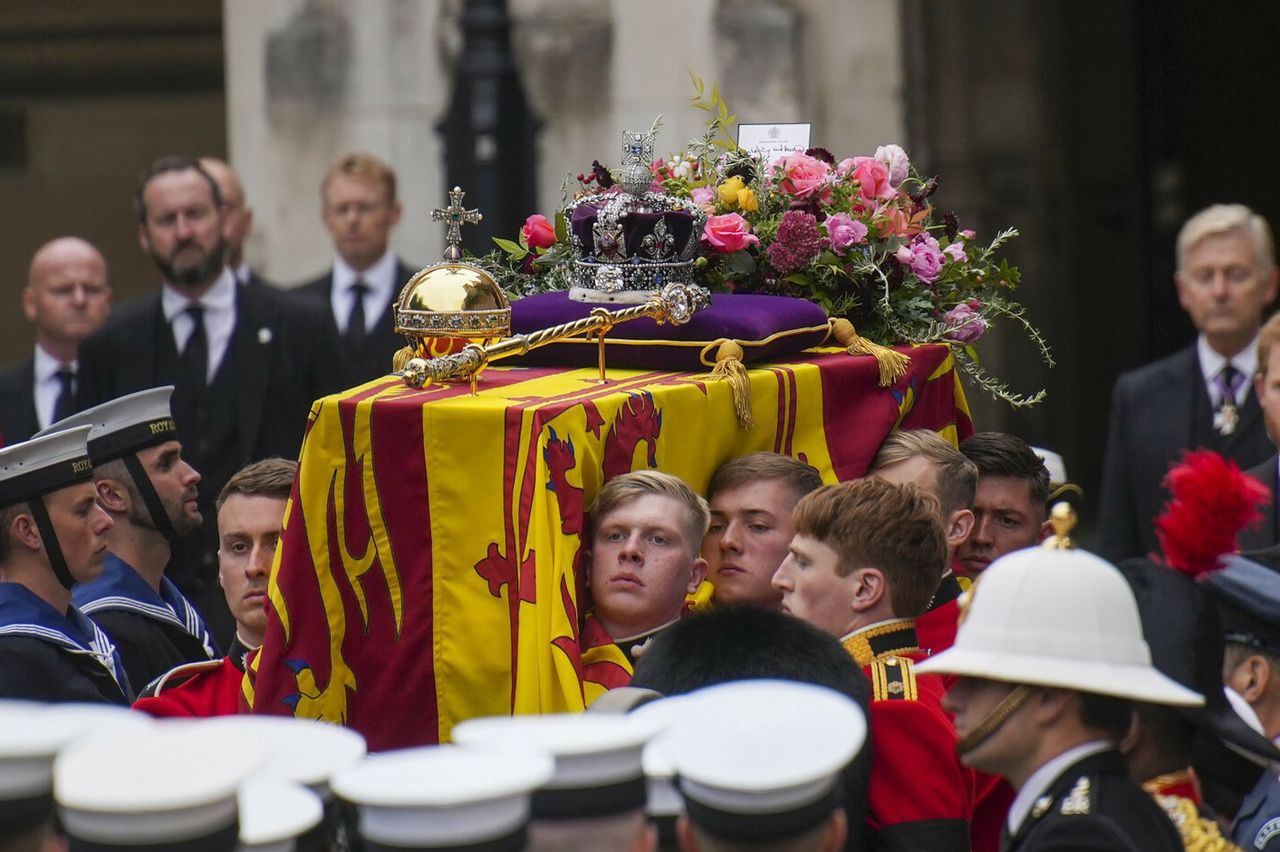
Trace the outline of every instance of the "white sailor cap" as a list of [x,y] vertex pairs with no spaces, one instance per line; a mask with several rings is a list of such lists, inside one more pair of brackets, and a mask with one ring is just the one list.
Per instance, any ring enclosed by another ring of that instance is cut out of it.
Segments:
[[167,385],[129,394],[72,415],[37,433],[37,437],[60,432],[76,427],[89,426],[92,430],[88,438],[88,452],[95,466],[150,446],[177,439],[177,428],[171,412],[170,401],[175,386]]
[[674,848],[677,842],[675,824],[678,817],[684,813],[684,801],[676,785],[675,764],[670,752],[671,726],[691,709],[696,700],[687,694],[664,698],[647,703],[631,711],[632,717],[647,724],[652,723],[662,729],[645,746],[643,754],[643,768],[646,779],[646,812],[658,830],[660,845],[664,848]]
[[227,730],[234,734],[259,736],[265,745],[264,759],[255,772],[255,777],[272,777],[306,786],[323,798],[329,798],[329,782],[334,774],[360,761],[368,753],[364,736],[349,728],[322,721],[292,717],[257,715],[233,715],[210,718],[199,723],[203,730]]
[[319,796],[307,787],[276,778],[251,778],[238,790],[239,852],[291,852],[314,845],[318,848],[322,845],[318,837],[313,844],[307,841],[323,830],[324,806]]
[[192,852],[235,849],[238,839],[237,790],[260,762],[264,747],[259,738],[228,729],[214,730],[195,724],[154,723],[146,728],[82,737],[63,750],[54,762],[54,793],[63,830],[75,845],[105,852],[172,843]]
[[334,777],[334,794],[359,808],[359,831],[366,849],[450,849],[460,847],[487,852],[514,852],[525,848],[531,794],[553,776],[555,763],[551,755],[524,747],[512,750],[444,745],[407,749],[375,755]]
[[703,831],[725,839],[763,842],[794,837],[819,825],[844,803],[841,773],[863,746],[867,733],[866,718],[860,707],[847,696],[824,687],[790,681],[746,680],[712,686],[690,694],[694,701],[671,724],[668,744],[689,819]]
[[653,720],[646,722],[627,715],[564,714],[487,717],[463,721],[452,730],[453,741],[461,745],[512,750],[521,748],[548,751],[555,759],[555,774],[533,797],[533,816],[539,819],[571,819],[612,815],[643,808],[646,802],[646,789],[642,763],[643,746],[660,729]]
[[53,764],[58,751],[77,738],[103,726],[122,725],[146,726],[150,724],[147,717],[115,705],[45,705],[37,702],[17,701],[0,701],[0,836],[33,825],[49,816],[53,809]]
[[90,430],[83,427],[29,440],[0,449],[0,507],[8,506],[79,483],[89,481],[93,472],[86,445]]

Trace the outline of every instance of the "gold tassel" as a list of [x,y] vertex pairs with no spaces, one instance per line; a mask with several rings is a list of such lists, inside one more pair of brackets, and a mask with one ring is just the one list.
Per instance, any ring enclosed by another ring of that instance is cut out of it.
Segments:
[[831,319],[831,333],[839,345],[846,347],[846,351],[852,355],[870,355],[876,359],[879,370],[879,387],[887,387],[893,385],[906,374],[910,360],[908,356],[859,336],[851,322],[844,318]]
[[392,366],[392,372],[401,372],[405,367],[409,360],[415,357],[416,354],[414,348],[407,346],[400,349],[393,355]]
[[725,340],[720,343],[716,353],[714,366],[711,372],[711,378],[728,382],[733,396],[734,406],[740,428],[749,430],[754,428],[754,418],[752,408],[750,382],[746,369],[742,362],[744,351],[738,343],[730,340]]

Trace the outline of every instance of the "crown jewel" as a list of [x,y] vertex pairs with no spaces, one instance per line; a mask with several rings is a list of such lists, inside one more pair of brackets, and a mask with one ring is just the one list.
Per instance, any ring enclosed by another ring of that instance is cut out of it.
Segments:
[[579,301],[627,303],[640,303],[669,283],[693,283],[693,265],[707,217],[703,208],[695,203],[650,190],[653,180],[651,169],[654,145],[654,132],[623,131],[622,167],[618,176],[619,191],[586,196],[570,204],[564,212],[577,256],[571,298]]

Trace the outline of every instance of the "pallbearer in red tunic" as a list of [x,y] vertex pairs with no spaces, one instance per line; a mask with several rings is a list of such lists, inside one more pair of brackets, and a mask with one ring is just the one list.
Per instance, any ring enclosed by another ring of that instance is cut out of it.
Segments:
[[148,685],[134,707],[155,716],[186,716],[203,717],[235,714],[242,710],[242,682],[247,662],[261,645],[266,623],[265,609],[267,582],[283,520],[285,507],[297,472],[297,463],[277,458],[252,463],[231,477],[218,498],[219,558],[219,580],[236,623],[236,634],[230,653],[223,659],[177,667]]
[[924,610],[940,580],[946,556],[946,540],[938,518],[937,500],[914,484],[894,485],[876,477],[821,488],[802,499],[795,509],[796,536],[773,582],[783,595],[783,609],[839,638],[871,680],[874,692],[869,714],[873,764],[868,797],[868,836],[873,848],[891,850],[969,851],[974,776],[957,759],[954,728],[940,706],[944,687],[937,677],[917,677],[913,666],[920,655],[911,618]]
[[954,642],[958,613],[956,602],[963,589],[954,570],[957,550],[968,538],[974,523],[973,504],[978,473],[976,467],[954,446],[934,431],[922,429],[892,432],[884,441],[871,463],[868,474],[896,484],[913,483],[934,496],[939,502],[946,541],[945,570],[925,609],[915,620],[916,639],[924,655],[941,652]]

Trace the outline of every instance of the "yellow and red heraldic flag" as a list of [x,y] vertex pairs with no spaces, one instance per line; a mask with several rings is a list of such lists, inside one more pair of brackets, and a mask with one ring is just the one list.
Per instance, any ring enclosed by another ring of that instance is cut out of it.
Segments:
[[655,467],[680,476],[701,492],[720,463],[749,451],[770,450],[806,459],[830,482],[861,476],[882,439],[894,427],[935,429],[955,441],[973,432],[948,347],[913,347],[910,372],[890,389],[877,388],[875,360],[828,349],[749,370],[755,428],[739,428],[729,386],[704,374],[611,370],[609,385],[595,383],[593,369],[491,368],[483,374],[477,398],[463,385],[438,385],[412,391],[392,375],[315,403],[270,585],[266,640],[244,682],[245,700],[254,711],[342,722],[364,733],[372,750],[446,741],[454,723],[479,715],[580,710],[605,689],[627,682],[631,667],[590,618],[580,565],[586,533],[585,510],[605,480],[630,470]]

